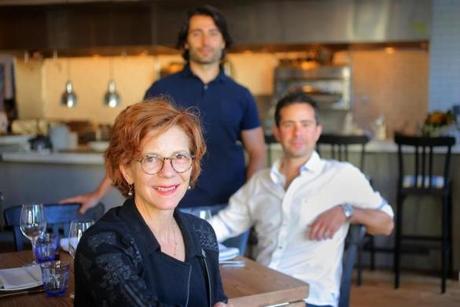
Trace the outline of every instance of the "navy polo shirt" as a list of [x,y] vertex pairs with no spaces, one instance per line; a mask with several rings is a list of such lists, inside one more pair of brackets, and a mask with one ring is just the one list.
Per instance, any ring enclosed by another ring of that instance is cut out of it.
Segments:
[[183,107],[194,107],[199,112],[207,148],[207,152],[202,161],[202,170],[195,187],[188,191],[179,205],[185,207],[205,206],[228,202],[229,197],[241,187],[245,181],[245,164],[243,147],[241,141],[241,131],[255,128],[260,126],[256,104],[250,92],[230,78],[221,70],[218,76],[208,84],[204,84],[186,65],[184,70],[161,79],[153,84],[146,92],[145,98],[152,98],[159,95],[167,95],[173,98],[177,105]]

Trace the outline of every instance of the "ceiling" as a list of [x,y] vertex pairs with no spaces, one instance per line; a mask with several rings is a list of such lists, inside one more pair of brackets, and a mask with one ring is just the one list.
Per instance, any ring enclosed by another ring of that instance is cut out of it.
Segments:
[[[379,47],[398,44],[416,48],[420,46],[425,48],[430,39],[431,23],[431,0],[398,0],[376,1],[346,0],[207,0],[206,2],[219,8],[227,18],[232,35],[237,43],[232,50],[275,51],[303,50],[326,46],[331,51],[360,46]],[[113,54],[164,53],[177,52],[174,48],[178,31],[181,26],[187,9],[202,5],[204,1],[194,0],[46,0],[0,0],[0,52],[9,53],[28,51],[32,53],[36,51],[45,56],[50,56],[57,51],[60,55]]]
[[25,5],[42,5],[63,4],[81,3],[96,2],[135,2],[144,1],[142,0],[0,0],[0,5],[16,6]]

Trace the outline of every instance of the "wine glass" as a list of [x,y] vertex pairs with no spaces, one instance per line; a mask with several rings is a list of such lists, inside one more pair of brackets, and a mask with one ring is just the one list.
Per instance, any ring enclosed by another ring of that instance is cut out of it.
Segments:
[[22,206],[20,218],[20,229],[24,236],[28,238],[31,242],[34,261],[36,264],[36,258],[35,249],[37,240],[46,230],[46,222],[43,205],[34,203],[35,204],[23,204]]
[[200,218],[205,220],[209,220],[211,218],[212,214],[210,209],[200,208],[196,208],[191,211],[192,214]]
[[69,254],[73,257],[71,258],[75,258],[75,255],[79,241],[81,238],[84,232],[94,224],[94,220],[89,220],[85,221],[73,220],[70,225],[69,236]]
[[[84,232],[94,224],[93,220],[82,221],[78,220],[75,220],[71,222],[69,231],[68,250],[73,259],[75,259],[76,252],[78,244]],[[70,296],[73,300],[74,298],[74,293],[71,293]]]

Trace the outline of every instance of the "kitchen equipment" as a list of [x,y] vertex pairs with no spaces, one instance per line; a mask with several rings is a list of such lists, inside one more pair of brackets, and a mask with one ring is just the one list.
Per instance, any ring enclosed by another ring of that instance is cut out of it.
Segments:
[[30,135],[7,135],[3,136],[0,136],[0,153],[5,152],[25,152],[30,151],[30,145],[29,140],[34,136]]
[[48,151],[52,149],[52,144],[48,136],[40,135],[38,135],[33,138],[29,140],[31,150],[35,151],[40,152]]
[[6,113],[2,111],[0,111],[0,136],[1,134],[5,134],[7,133],[8,123],[8,119]]
[[63,124],[58,124],[51,126],[49,129],[49,137],[52,144],[52,148],[56,151],[64,149],[69,149],[70,147],[70,130],[67,125]]
[[274,103],[289,92],[302,91],[312,97],[317,103],[320,110],[321,118],[321,122],[323,126],[323,131],[327,132],[336,133],[343,131],[347,114],[351,109],[351,67],[344,65],[320,65],[318,62],[305,60],[284,60],[275,68]]

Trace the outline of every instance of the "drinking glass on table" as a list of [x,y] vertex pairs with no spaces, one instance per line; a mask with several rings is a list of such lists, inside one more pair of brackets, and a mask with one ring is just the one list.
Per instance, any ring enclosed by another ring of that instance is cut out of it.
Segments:
[[41,263],[56,260],[58,260],[59,254],[58,255],[59,249],[58,251],[59,245],[59,237],[57,234],[49,233],[45,233],[39,237],[36,242],[35,253],[35,258],[37,263]]
[[[76,252],[79,241],[81,238],[84,232],[94,224],[94,220],[93,222],[92,220],[86,221],[75,220],[71,222],[70,226],[68,244],[68,250],[73,259],[75,259]],[[74,296],[74,293],[71,293],[70,296],[73,300]]]
[[24,236],[28,238],[31,242],[32,246],[32,250],[34,259],[34,263],[36,263],[36,255],[35,250],[37,239],[42,235],[43,235],[46,229],[46,221],[44,213],[44,208],[42,204],[23,204],[22,206],[20,218],[20,229]]
[[191,210],[191,214],[192,214],[200,218],[205,220],[209,220],[211,218],[212,214],[210,209],[200,208],[195,208]]
[[70,225],[69,236],[69,242],[68,246],[69,254],[73,257],[71,258],[75,258],[75,255],[77,248],[78,243],[82,236],[84,232],[94,224],[94,221],[90,220],[85,221],[73,220]]

